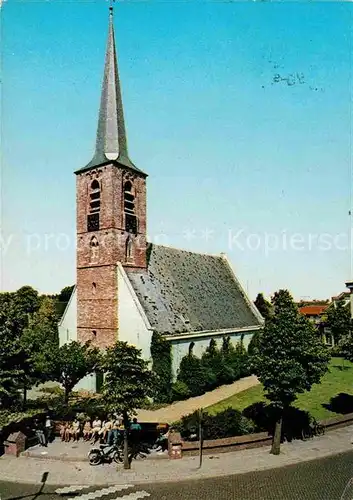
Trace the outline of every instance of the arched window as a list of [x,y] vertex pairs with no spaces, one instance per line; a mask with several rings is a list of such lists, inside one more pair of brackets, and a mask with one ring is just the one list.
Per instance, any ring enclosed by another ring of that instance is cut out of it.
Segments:
[[99,182],[96,179],[92,181],[90,188],[91,188],[90,197],[90,212],[92,213],[99,212],[100,208],[100,195],[101,195]]
[[126,181],[124,185],[124,212],[133,214],[135,211],[135,198],[132,189],[132,184],[130,181]]
[[133,186],[130,181],[125,181],[123,188],[124,207],[125,223],[125,230],[132,233],[136,235],[137,233],[137,218],[135,214],[135,198]]
[[96,237],[94,236],[93,236],[90,241],[90,262],[93,263],[97,263],[99,259],[99,243]]
[[99,219],[101,196],[101,192],[100,183],[96,179],[91,182],[89,189],[90,189],[89,196],[89,212],[87,216],[87,231],[95,231],[99,230],[99,226],[100,222]]

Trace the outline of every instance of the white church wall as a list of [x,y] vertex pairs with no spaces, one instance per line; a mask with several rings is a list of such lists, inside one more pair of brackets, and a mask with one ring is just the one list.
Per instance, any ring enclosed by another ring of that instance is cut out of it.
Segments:
[[142,350],[142,357],[146,360],[150,360],[151,356],[150,349],[152,333],[147,319],[141,307],[123,267],[119,265],[118,268],[118,316],[119,320],[118,325],[118,336],[119,340],[128,342],[129,344],[133,345]]
[[76,286],[75,286],[61,320],[58,327],[59,335],[59,345],[61,346],[71,341],[77,341],[77,297]]
[[[77,296],[76,285],[75,287],[63,315],[58,327],[59,335],[59,345],[61,346],[72,341],[77,341]],[[75,391],[80,390],[85,390],[95,392],[96,390],[96,376],[94,373],[83,378],[74,388]]]
[[[198,357],[201,357],[209,345],[211,338],[215,339],[218,347],[222,346],[224,335],[211,335],[200,338],[190,336],[186,339],[176,340],[171,340],[172,346],[172,369],[173,377],[176,377],[180,363],[183,357],[188,354],[190,345],[193,341],[194,345],[193,354]],[[231,338],[231,343],[235,346],[241,339],[241,335],[244,334],[243,341],[244,347],[247,349],[254,332],[251,331],[247,332],[226,334]]]

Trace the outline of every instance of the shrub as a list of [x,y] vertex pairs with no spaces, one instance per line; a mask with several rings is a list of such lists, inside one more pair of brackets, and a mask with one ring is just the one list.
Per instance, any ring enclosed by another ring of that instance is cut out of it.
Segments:
[[172,375],[172,365],[171,346],[170,342],[164,339],[163,336],[156,332],[153,332],[151,343],[152,371],[158,376],[158,382],[155,397],[158,402],[165,403],[169,402],[171,397]]
[[[254,426],[253,422],[244,416],[243,416],[241,412],[233,408],[229,408],[215,415],[210,415],[206,412],[203,413],[203,422],[202,420],[203,435],[204,439],[217,439],[248,434],[254,432]],[[193,434],[198,434],[198,421],[199,417],[197,411],[186,416],[182,417],[181,421],[176,423],[175,427],[180,431],[183,438],[188,439]]]
[[247,351],[244,346],[243,340],[243,336],[242,335],[240,342],[236,345],[235,352],[235,356],[237,361],[239,378],[245,377],[249,375],[250,375],[251,371],[250,366],[250,358]]
[[223,384],[231,383],[234,378],[234,374],[232,368],[228,366],[225,360],[222,352],[217,348],[216,341],[213,339],[211,339],[210,343],[206,350],[202,356],[201,361],[203,366],[205,370],[205,383],[206,381],[205,390],[211,390]]
[[330,353],[332,357],[342,357],[342,349],[341,345],[338,344],[330,348]]
[[[278,415],[276,408],[271,404],[267,404],[264,402],[256,402],[243,410],[243,415],[254,422],[256,432],[267,432],[273,436],[275,425]],[[307,429],[311,418],[309,413],[292,406],[289,406],[284,413],[283,417],[282,434],[282,441],[285,437],[289,442],[294,438],[301,439],[303,429]]]
[[258,330],[253,334],[248,346],[248,354],[250,357],[254,355],[258,349],[260,340],[261,330]]
[[222,352],[225,366],[227,367],[228,373],[224,377],[223,383],[230,383],[235,381],[243,377],[248,375],[250,371],[249,364],[249,357],[243,343],[243,337],[237,344],[235,348],[231,342],[230,337],[225,337],[223,340]]
[[171,397],[173,401],[183,400],[188,398],[190,396],[190,392],[188,386],[183,382],[179,380],[176,380],[172,386]]
[[189,390],[191,397],[200,395],[204,393],[207,383],[207,374],[201,360],[191,353],[183,357],[180,364],[177,380],[186,384]]

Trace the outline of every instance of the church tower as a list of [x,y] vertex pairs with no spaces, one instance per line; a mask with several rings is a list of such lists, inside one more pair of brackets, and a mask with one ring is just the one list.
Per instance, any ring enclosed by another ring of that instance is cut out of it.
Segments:
[[146,267],[146,174],[137,168],[129,159],[116,52],[113,22],[113,8],[110,6],[108,36],[95,151],[93,158],[85,167],[75,172],[77,184],[77,339],[81,342],[91,340],[94,345],[103,348],[113,345],[118,338],[118,296],[117,263],[119,262],[126,268],[140,270]]

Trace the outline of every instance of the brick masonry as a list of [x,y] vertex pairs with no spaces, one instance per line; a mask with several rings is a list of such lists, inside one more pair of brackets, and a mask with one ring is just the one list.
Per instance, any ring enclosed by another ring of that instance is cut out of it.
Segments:
[[[110,164],[77,174],[77,314],[77,337],[80,342],[91,340],[93,344],[101,348],[110,347],[118,338],[118,331],[119,321],[117,316],[118,306],[117,262],[130,269],[140,269],[146,267],[146,182],[144,176],[117,165]],[[128,260],[126,254],[127,239],[129,235],[125,230],[125,221],[123,191],[124,183],[128,180],[132,183],[135,200],[135,211],[138,221],[138,230],[137,235],[132,236],[132,256]],[[90,195],[92,191],[91,186],[93,180],[98,180],[100,187],[99,229],[95,231],[87,231],[87,217],[90,212]]]

